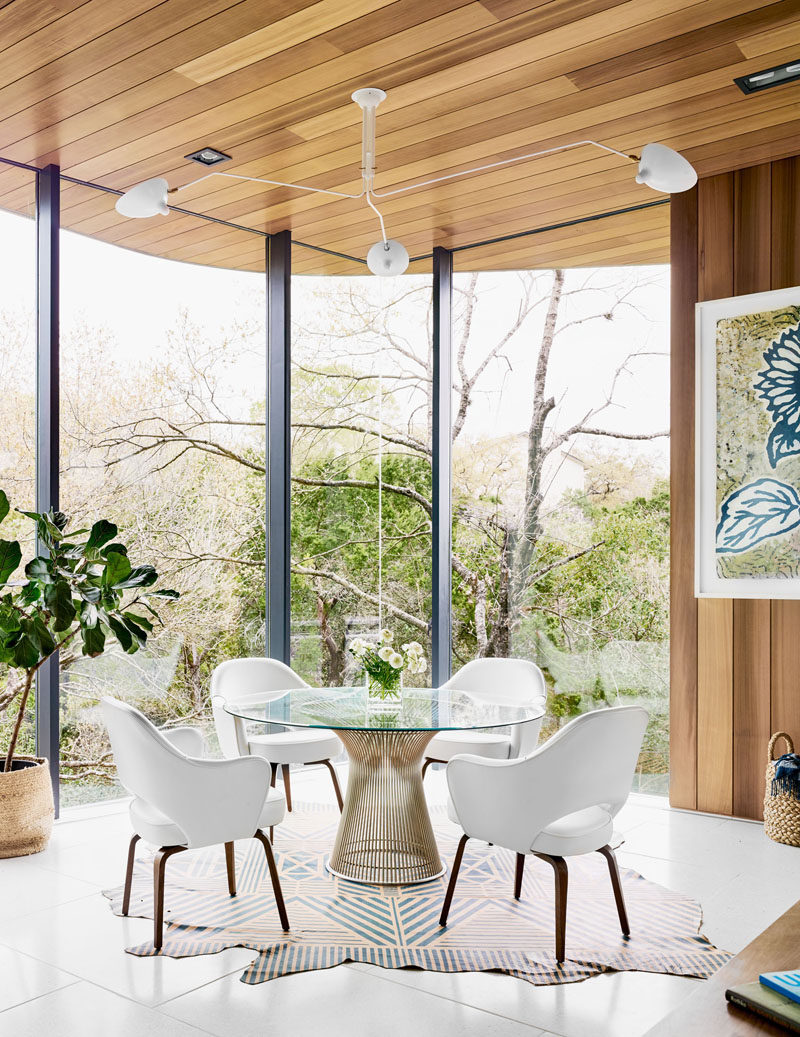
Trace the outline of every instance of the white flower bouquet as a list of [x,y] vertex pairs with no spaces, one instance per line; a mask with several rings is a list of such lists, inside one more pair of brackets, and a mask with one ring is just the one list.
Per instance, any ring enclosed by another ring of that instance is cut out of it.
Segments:
[[427,668],[427,662],[422,645],[414,640],[395,648],[393,634],[389,629],[380,630],[377,645],[360,638],[354,639],[349,646],[349,651],[367,676],[370,695],[381,699],[396,699],[400,697],[403,670],[411,674],[424,673]]

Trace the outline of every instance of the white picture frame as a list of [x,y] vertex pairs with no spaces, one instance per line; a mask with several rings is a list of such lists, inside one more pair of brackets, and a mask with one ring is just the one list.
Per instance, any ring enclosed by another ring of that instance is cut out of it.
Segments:
[[[719,355],[717,322],[726,318],[761,316],[789,307],[800,307],[800,287],[785,289],[696,303],[695,483],[695,593],[698,598],[708,597],[762,599],[800,599],[800,575],[751,576],[736,578],[720,575],[718,564],[718,524],[722,530],[725,508],[733,494],[721,506],[717,499],[718,458],[717,441],[718,403],[717,397]],[[766,416],[766,403],[754,399],[753,391],[746,400],[743,387],[742,407],[759,407]],[[753,347],[763,365],[763,341]],[[752,488],[758,483],[769,484],[770,479],[761,476],[748,484]],[[800,480],[795,479],[787,489],[795,488],[800,501]],[[776,470],[775,478],[780,480],[780,472]]]

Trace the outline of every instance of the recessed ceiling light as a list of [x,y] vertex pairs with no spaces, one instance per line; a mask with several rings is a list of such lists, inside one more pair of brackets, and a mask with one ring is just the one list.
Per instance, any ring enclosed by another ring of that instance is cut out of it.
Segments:
[[186,159],[194,161],[206,166],[212,166],[227,161],[231,160],[231,156],[216,149],[211,147],[205,147],[195,152],[184,156]]
[[777,66],[744,76],[735,78],[734,81],[743,93],[752,94],[776,86],[800,80],[800,58]]

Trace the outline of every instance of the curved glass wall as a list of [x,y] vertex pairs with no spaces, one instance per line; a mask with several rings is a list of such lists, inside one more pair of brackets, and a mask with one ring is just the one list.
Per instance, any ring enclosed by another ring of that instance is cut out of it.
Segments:
[[544,670],[550,695],[543,738],[575,714],[608,704],[642,702],[652,715],[636,782],[640,790],[667,793],[668,770],[669,608],[669,410],[668,267],[626,267],[585,270],[480,271],[480,248],[455,255],[453,370],[453,669],[476,656],[516,656],[535,660]]

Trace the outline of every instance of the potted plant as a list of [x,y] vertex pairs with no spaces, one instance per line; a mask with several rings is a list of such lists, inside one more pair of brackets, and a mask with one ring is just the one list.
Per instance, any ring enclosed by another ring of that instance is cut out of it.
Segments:
[[398,648],[393,645],[394,637],[390,630],[384,629],[380,631],[377,644],[373,645],[361,638],[353,639],[348,649],[366,676],[369,701],[383,708],[390,708],[398,703],[401,697],[403,670],[413,674],[426,672],[427,664],[422,645],[415,641],[403,644]]
[[[102,518],[89,529],[68,530],[69,518],[61,512],[36,513],[19,511],[35,522],[39,552],[24,568],[24,579],[11,580],[23,559],[19,541],[0,539],[0,664],[18,673],[17,688],[11,699],[19,698],[10,738],[0,771],[0,858],[23,855],[41,851],[49,840],[54,814],[52,790],[47,759],[14,755],[27,705],[37,672],[54,653],[79,637],[83,656],[93,657],[101,655],[112,638],[129,654],[144,646],[158,616],[150,601],[154,599],[177,599],[177,591],[152,589],[159,577],[152,565],[131,566],[126,546],[115,539],[118,527]],[[0,524],[10,511],[7,495],[0,489]]]

